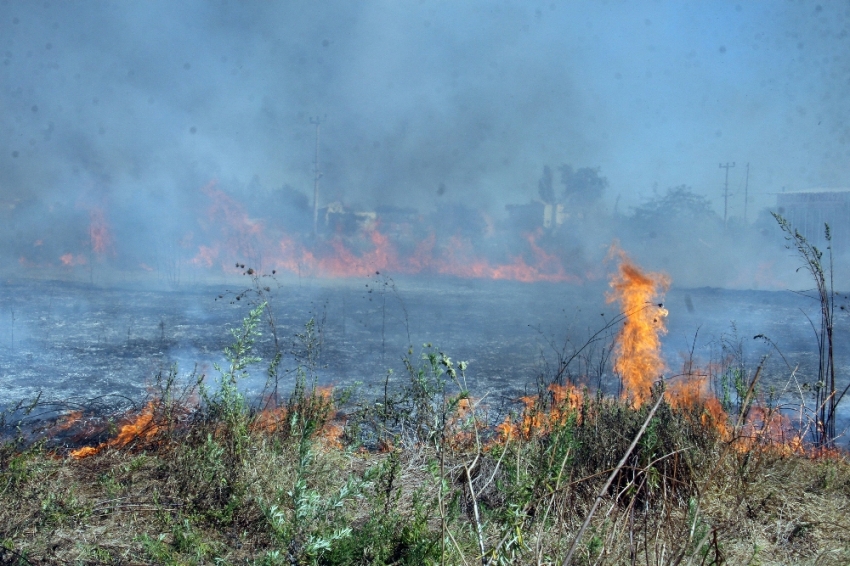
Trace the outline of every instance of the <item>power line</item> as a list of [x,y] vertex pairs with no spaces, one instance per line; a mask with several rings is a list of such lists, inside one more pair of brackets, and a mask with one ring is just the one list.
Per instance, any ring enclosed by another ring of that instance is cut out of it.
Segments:
[[728,183],[729,169],[735,167],[735,162],[729,163],[724,164],[720,164],[719,167],[721,168],[725,168],[726,172],[725,173],[724,198],[724,231],[727,227],[728,209],[728,204],[729,190]]
[[318,230],[318,210],[319,188],[319,181],[322,176],[320,169],[319,154],[320,126],[323,119],[318,117],[314,118],[310,117],[310,123],[316,125],[316,140],[315,149],[314,172],[315,175],[314,180],[313,217],[313,233],[316,237]]
[[748,195],[748,189],[749,167],[749,163],[747,163],[746,168],[745,194],[744,201],[744,222],[746,226],[747,221],[747,217]]

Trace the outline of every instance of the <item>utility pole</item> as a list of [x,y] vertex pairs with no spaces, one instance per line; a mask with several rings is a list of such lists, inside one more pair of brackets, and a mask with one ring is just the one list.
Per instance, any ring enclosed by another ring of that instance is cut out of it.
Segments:
[[744,211],[744,220],[745,226],[747,223],[747,218],[748,196],[748,187],[749,167],[749,163],[747,163],[746,168],[745,194]]
[[725,173],[724,200],[724,231],[727,227],[728,207],[728,199],[729,195],[728,186],[728,179],[729,169],[735,167],[735,162],[731,163],[731,164],[727,162],[726,164],[720,164],[719,167],[721,168],[725,168],[726,172]]
[[322,119],[318,117],[314,118],[310,117],[310,123],[316,125],[316,140],[315,149],[314,172],[314,187],[313,210],[313,233],[316,237],[318,230],[318,210],[319,188],[319,181],[322,176],[320,169],[319,154],[320,128]]

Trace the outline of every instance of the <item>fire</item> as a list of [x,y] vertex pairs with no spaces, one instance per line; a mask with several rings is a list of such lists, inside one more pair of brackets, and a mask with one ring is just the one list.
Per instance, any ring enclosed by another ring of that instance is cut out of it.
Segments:
[[[258,413],[255,417],[251,425],[252,430],[259,432],[272,433],[278,432],[284,426],[288,426],[288,416],[286,408],[270,403],[268,407]],[[327,411],[329,415],[335,413],[333,399],[334,386],[316,386],[304,399],[312,406],[307,409],[314,409],[320,412]],[[318,437],[332,446],[341,447],[341,441],[344,431],[344,418],[337,414],[325,422],[318,432]]]
[[368,240],[372,248],[358,255],[346,247],[344,242],[339,236],[329,242],[333,253],[321,258],[317,259],[302,253],[302,263],[310,273],[322,276],[339,277],[356,277],[369,276],[375,272],[390,269],[402,271],[397,252],[386,236],[376,229],[367,231]]
[[84,265],[88,262],[84,256],[76,256],[70,253],[66,253],[60,257],[60,260],[64,266],[71,267]]
[[[195,264],[211,268],[216,262],[227,271],[233,271],[232,266],[240,260],[251,262],[255,268],[262,269],[262,244],[261,237],[264,232],[264,227],[262,223],[251,218],[240,204],[222,190],[216,188],[218,182],[212,181],[200,190],[210,201],[207,209],[206,228],[215,232],[223,240],[210,246],[200,246],[198,255],[191,262]],[[222,257],[220,246],[232,252],[226,257]]]
[[708,376],[704,374],[697,374],[687,373],[683,378],[670,384],[665,391],[665,398],[672,407],[682,409],[691,409],[698,406],[702,409],[699,419],[702,425],[716,430],[722,438],[726,439],[730,438],[731,430],[729,426],[729,417],[720,402],[710,390]]
[[566,385],[550,384],[547,389],[552,402],[549,409],[545,410],[538,405],[538,396],[527,396],[519,398],[525,407],[519,422],[514,422],[510,416],[506,416],[504,421],[496,427],[499,441],[503,442],[513,438],[529,439],[536,435],[547,434],[556,425],[561,424],[572,415],[581,416],[578,412],[584,400],[584,395],[579,389],[572,385]]
[[740,452],[746,452],[756,448],[767,450],[783,455],[797,454],[818,457],[828,455],[828,450],[822,452],[815,447],[808,449],[805,445],[802,435],[793,425],[790,419],[777,408],[768,408],[761,405],[754,405],[747,410],[746,419],[733,438],[735,448]]
[[659,303],[654,300],[669,288],[670,282],[666,275],[655,273],[645,273],[632,263],[622,251],[613,250],[620,258],[619,270],[610,283],[613,290],[607,297],[607,302],[618,301],[625,320],[624,324],[616,339],[614,369],[622,377],[624,385],[624,395],[637,407],[649,399],[652,385],[660,376],[666,366],[661,355],[660,335],[666,333],[664,319],[669,312]]
[[90,221],[89,232],[91,248],[97,255],[102,256],[108,253],[114,253],[113,238],[103,210],[99,208],[92,208],[90,211]]
[[[382,228],[380,221],[365,224],[356,232],[344,237],[338,234],[325,239],[305,241],[302,237],[268,226],[250,216],[241,204],[211,183],[200,190],[210,201],[206,217],[200,223],[209,236],[207,243],[197,245],[197,251],[191,263],[196,266],[206,268],[220,267],[229,272],[233,271],[232,265],[247,263],[259,271],[287,271],[294,274],[332,278],[372,276],[376,271],[410,275],[421,274],[447,275],[457,277],[520,281],[579,282],[580,278],[567,272],[560,259],[543,248],[538,241],[543,231],[526,234],[527,251],[500,264],[481,257],[470,240],[459,235],[449,236],[439,243],[433,230],[417,242],[401,243]],[[401,250],[408,244],[413,249],[405,254]],[[407,232],[408,241],[415,236]]]
[[51,429],[51,433],[56,434],[70,429],[76,425],[81,419],[83,414],[82,411],[73,411],[61,417]]
[[[446,443],[454,449],[467,450],[475,447],[482,431],[486,428],[486,424],[478,416],[475,411],[479,406],[480,399],[466,397],[457,400],[453,414],[446,420]],[[383,449],[379,445],[379,450]]]
[[286,422],[286,412],[284,408],[280,407],[269,407],[260,412],[253,421],[252,426],[253,430],[258,431],[263,431],[268,433],[275,432],[280,426]]
[[88,446],[75,450],[70,453],[71,457],[79,459],[94,455],[106,448],[121,448],[138,439],[151,439],[158,433],[158,427],[153,423],[155,404],[152,400],[145,407],[142,411],[126,424],[122,426],[117,436],[114,438],[102,443],[95,447]]
[[219,254],[219,251],[217,247],[210,247],[202,245],[199,248],[198,253],[191,261],[192,264],[205,267],[210,268],[215,264]]
[[[419,247],[411,265],[422,269],[427,265],[440,274],[466,278],[518,281],[528,283],[541,281],[554,282],[579,282],[580,278],[567,273],[560,261],[557,257],[544,251],[537,243],[540,233],[524,234],[524,239],[528,242],[534,261],[529,264],[523,256],[514,257],[510,263],[500,264],[493,264],[485,258],[477,257],[471,243],[457,236],[452,237],[442,254],[435,255],[433,239],[429,239],[429,247]],[[426,257],[427,252],[432,257]]]

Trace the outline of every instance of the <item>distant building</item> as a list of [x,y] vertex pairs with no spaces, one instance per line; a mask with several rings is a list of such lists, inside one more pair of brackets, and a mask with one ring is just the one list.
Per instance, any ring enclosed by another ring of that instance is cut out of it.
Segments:
[[537,201],[533,201],[529,203],[518,205],[512,204],[506,205],[506,210],[512,227],[522,231],[532,231],[542,227],[542,228],[550,230],[562,225],[566,221],[567,217],[563,204],[550,204]]
[[417,209],[409,207],[400,207],[389,205],[380,205],[375,208],[375,212],[378,218],[383,225],[398,225],[415,223],[419,217],[419,213]]
[[777,193],[777,212],[781,215],[803,236],[822,251],[826,250],[825,224],[829,225],[833,244],[832,249],[836,254],[850,252],[850,188],[814,188],[805,190]]
[[376,227],[377,219],[377,214],[373,211],[355,211],[347,210],[341,202],[335,201],[319,210],[320,219],[324,217],[324,223],[319,225],[319,231],[333,234],[346,235],[352,235],[361,230],[371,230]]

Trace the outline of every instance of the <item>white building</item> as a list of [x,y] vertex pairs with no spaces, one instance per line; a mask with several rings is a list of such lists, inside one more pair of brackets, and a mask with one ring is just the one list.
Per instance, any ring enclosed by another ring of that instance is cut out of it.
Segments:
[[832,238],[833,250],[836,254],[850,251],[850,188],[812,188],[804,190],[777,193],[777,212],[787,220],[791,226],[806,238],[809,242],[825,252],[826,248],[825,233],[825,224],[829,225]]

